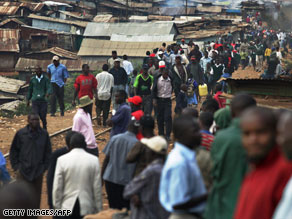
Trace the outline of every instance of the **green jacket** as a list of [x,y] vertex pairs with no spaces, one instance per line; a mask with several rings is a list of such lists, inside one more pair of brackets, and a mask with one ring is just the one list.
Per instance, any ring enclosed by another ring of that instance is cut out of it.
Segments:
[[32,77],[31,81],[30,79],[30,84],[28,90],[27,96],[27,100],[38,101],[47,101],[46,99],[46,95],[51,94],[51,85],[49,79],[45,76],[43,74],[42,80],[41,78],[40,83],[36,77],[37,76]]
[[239,125],[239,119],[234,119],[229,127],[225,129],[218,132],[212,145],[211,152],[211,156],[213,164],[212,172],[213,182],[213,186],[211,192],[209,196],[205,213],[204,218],[209,219],[232,219],[235,208],[240,187],[247,170],[248,165],[244,149],[241,142],[241,131]]

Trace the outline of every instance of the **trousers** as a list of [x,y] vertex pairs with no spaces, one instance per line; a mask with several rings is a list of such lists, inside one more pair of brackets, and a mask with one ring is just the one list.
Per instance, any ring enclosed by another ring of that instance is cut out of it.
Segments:
[[157,120],[159,135],[170,137],[171,132],[172,128],[172,105],[171,98],[158,98],[157,101]]
[[102,111],[103,117],[103,126],[107,125],[106,124],[106,120],[107,121],[110,109],[111,102],[111,98],[108,100],[96,100],[96,114],[97,118],[99,118]]
[[256,58],[256,70],[261,72],[263,67],[263,57],[264,59],[263,55],[257,55]]
[[41,198],[42,186],[43,178],[43,174],[42,174],[32,181],[25,180],[27,179],[19,172],[17,172],[16,178],[18,179],[16,180],[22,181],[29,185],[35,190],[35,194],[38,204],[38,208],[40,208]]
[[56,112],[56,101],[58,100],[59,105],[61,113],[62,115],[64,112],[64,85],[63,87],[59,87],[56,83],[51,83],[52,90],[51,101],[51,115],[54,115]]
[[152,96],[150,95],[144,95],[143,97],[142,95],[142,100],[143,100],[142,104],[142,108],[143,110],[145,115],[151,115],[152,113],[153,104],[152,100]]
[[123,196],[124,188],[125,186],[117,184],[107,181],[105,181],[105,186],[108,197],[109,205],[110,208],[115,209],[120,209],[125,208],[129,209],[130,208],[130,204],[129,201],[124,199]]
[[37,114],[38,114],[42,122],[44,130],[45,129],[47,129],[47,122],[46,118],[47,114],[47,109],[48,105],[46,101],[32,101],[32,111]]

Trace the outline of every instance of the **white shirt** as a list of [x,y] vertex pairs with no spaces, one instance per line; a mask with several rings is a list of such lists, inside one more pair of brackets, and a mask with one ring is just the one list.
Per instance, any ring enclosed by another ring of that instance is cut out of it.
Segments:
[[184,44],[182,44],[180,45],[183,50],[185,55],[188,55],[188,45],[186,44],[182,45]]
[[273,218],[274,219],[291,219],[292,217],[292,177],[291,177],[286,186],[282,195],[282,198],[277,207],[274,213]]
[[280,62],[282,59],[282,54],[279,50],[279,52],[276,52],[276,55]]
[[97,83],[97,95],[99,100],[108,100],[111,96],[111,90],[114,85],[114,79],[113,75],[105,71],[102,72],[96,75]]
[[132,63],[130,61],[126,60],[124,60],[123,63],[123,67],[127,73],[128,76],[132,73],[134,69]]
[[160,76],[157,82],[157,96],[160,98],[171,98],[172,91],[172,87],[170,78],[164,79],[163,76]]
[[83,149],[79,148],[75,148],[66,154],[58,158],[54,177],[53,188],[53,205],[55,209],[64,209],[73,210],[74,205],[78,197],[80,208],[80,214],[83,216],[90,214],[95,214],[102,210],[102,191],[100,171],[99,158],[95,156],[88,153]]

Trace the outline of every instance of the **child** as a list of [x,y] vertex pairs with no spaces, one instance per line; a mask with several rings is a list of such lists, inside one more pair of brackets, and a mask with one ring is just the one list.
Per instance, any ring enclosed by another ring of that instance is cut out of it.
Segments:
[[178,95],[176,99],[176,103],[175,112],[177,114],[181,114],[182,110],[187,107],[188,103],[187,91],[188,87],[186,84],[182,84],[181,86],[180,93],[179,91]]
[[2,153],[0,151],[0,186],[1,188],[1,184],[5,184],[9,182],[11,179],[9,174],[6,168],[6,161]]
[[211,146],[214,140],[214,137],[209,130],[213,123],[213,114],[210,112],[201,112],[199,118],[199,122],[201,129],[201,136],[202,134],[201,142],[201,146],[203,146],[206,150],[210,151],[211,150]]

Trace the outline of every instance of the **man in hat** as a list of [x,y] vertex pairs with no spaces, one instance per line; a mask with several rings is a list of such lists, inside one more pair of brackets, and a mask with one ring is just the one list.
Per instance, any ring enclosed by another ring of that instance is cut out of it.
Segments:
[[114,60],[114,67],[110,69],[109,73],[110,73],[113,75],[114,79],[114,84],[112,96],[113,110],[114,114],[117,109],[118,109],[118,105],[116,103],[115,99],[115,95],[118,90],[126,90],[126,86],[128,82],[128,77],[127,73],[124,68],[123,69],[120,65],[121,60],[117,58],[117,59]]
[[92,122],[91,117],[89,113],[92,108],[93,102],[93,101],[88,95],[80,98],[80,102],[79,107],[73,119],[73,123],[72,130],[73,131],[79,132],[83,134],[85,138],[87,144],[86,151],[98,157],[98,153],[99,154],[96,141],[93,128],[92,126]]
[[47,70],[48,76],[51,81],[52,92],[51,101],[51,116],[55,116],[56,110],[56,99],[58,99],[58,101],[61,113],[61,116],[64,116],[64,108],[65,110],[64,103],[64,87],[67,80],[68,77],[69,79],[69,74],[67,70],[66,66],[60,63],[60,59],[58,56],[54,56],[53,59],[53,63],[49,65],[48,64]]
[[[79,99],[83,97],[88,95],[91,98],[89,99],[93,99],[93,95],[97,100],[97,81],[95,77],[90,72],[90,70],[88,64],[83,64],[82,67],[82,74],[79,75],[76,79],[74,84],[75,90],[73,99],[72,104],[74,106],[76,105],[75,100],[77,96],[77,93]],[[89,113],[92,118],[92,107],[89,112]]]
[[43,128],[47,130],[47,123],[46,119],[47,113],[47,106],[48,108],[47,100],[51,92],[51,85],[49,79],[45,76],[43,74],[41,67],[37,66],[36,72],[36,76],[32,77],[32,78],[29,85],[27,96],[27,106],[29,106],[29,101],[32,100],[32,110],[39,115],[41,120],[42,120]]
[[[114,63],[116,59],[118,59],[117,51],[112,51],[112,57],[108,59],[109,70],[110,69],[114,67]],[[123,63],[121,63],[121,66],[123,66]]]
[[141,141],[144,145],[150,149],[150,153],[153,160],[142,173],[137,176],[125,187],[124,194],[124,198],[131,199],[131,218],[168,218],[169,214],[161,205],[159,201],[158,197],[160,178],[166,157],[167,149],[167,142],[163,137],[159,136],[153,137],[148,139],[144,138]]
[[157,107],[157,121],[159,133],[159,135],[165,136],[167,140],[170,140],[170,136],[172,127],[172,103],[171,99],[173,88],[172,78],[170,77],[169,76],[169,72],[167,68],[166,69],[165,64],[164,62],[160,62],[160,72],[161,72],[154,80],[152,91],[153,100],[153,104]]

